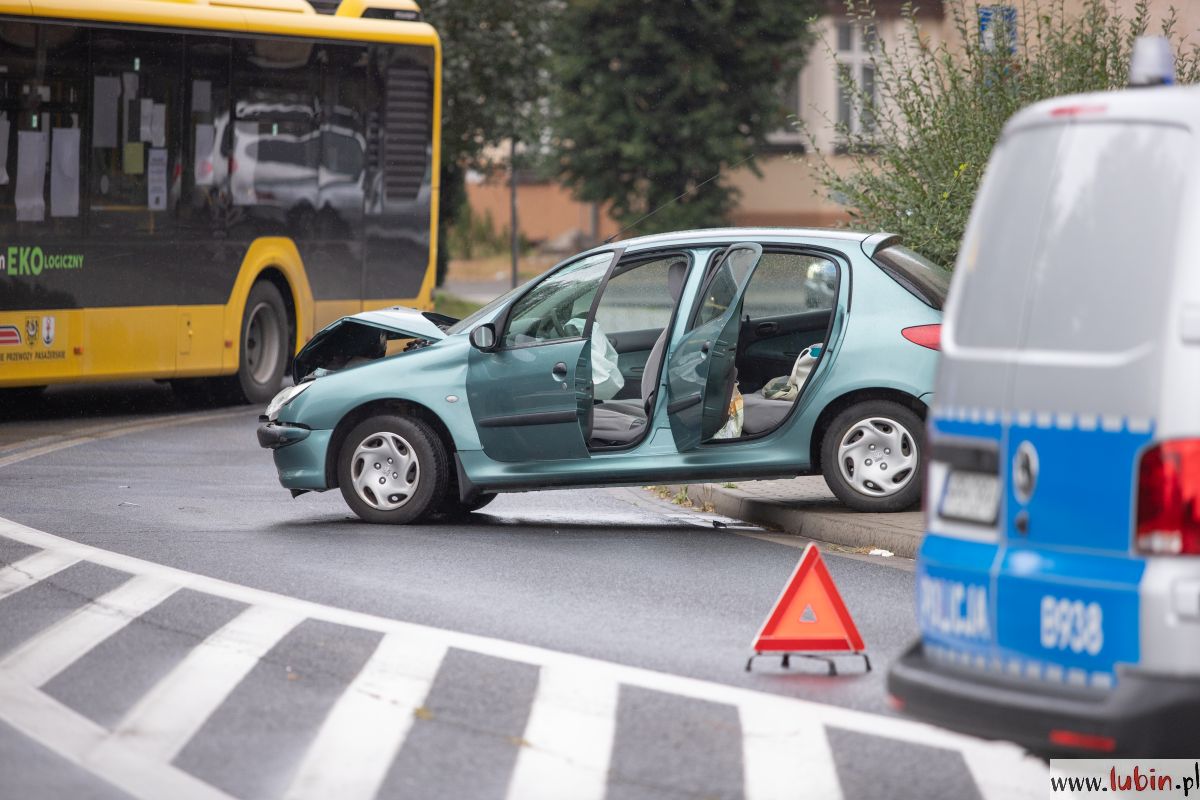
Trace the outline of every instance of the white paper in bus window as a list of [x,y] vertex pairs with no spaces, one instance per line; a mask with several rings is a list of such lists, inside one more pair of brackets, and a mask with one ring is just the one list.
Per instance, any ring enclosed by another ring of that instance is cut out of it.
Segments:
[[197,124],[195,128],[195,152],[194,177],[196,186],[211,186],[214,182],[214,163],[215,127],[210,124]]
[[138,140],[145,142],[152,142],[153,138],[153,123],[154,103],[152,99],[143,97],[140,101],[139,122],[139,131]]
[[147,204],[149,209],[153,211],[167,210],[167,150],[159,148],[150,148],[147,163]]
[[194,80],[192,86],[192,111],[196,113],[210,113],[212,104],[211,95],[211,81],[205,80]]
[[231,191],[235,205],[256,205],[258,201],[255,186],[256,160],[259,143],[258,122],[237,122],[235,126],[235,137],[234,160],[237,169],[231,173]]
[[114,76],[97,76],[94,81],[92,148],[115,148],[118,144],[117,130],[121,85],[121,80]]
[[47,153],[47,139],[45,131],[18,131],[18,167],[16,191],[15,196],[17,221],[40,222],[45,219],[45,207],[44,196]]
[[0,112],[0,185],[7,185],[10,180],[7,170],[10,136],[11,128],[7,113]]
[[137,96],[139,85],[139,77],[137,72],[126,72],[122,74],[122,84],[123,96],[127,101],[133,99]]
[[51,217],[79,217],[80,153],[80,130],[76,128],[54,128],[52,135],[51,178]]
[[154,103],[152,109],[151,132],[151,143],[153,147],[165,147],[166,105],[164,104]]

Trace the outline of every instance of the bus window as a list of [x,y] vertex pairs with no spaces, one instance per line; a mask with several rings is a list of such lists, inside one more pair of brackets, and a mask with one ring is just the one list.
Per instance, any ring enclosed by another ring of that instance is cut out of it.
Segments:
[[314,59],[315,43],[303,40],[239,39],[234,40],[233,66],[234,116],[230,177],[231,202],[239,210],[237,232],[242,239],[283,232],[297,240],[310,238],[316,219],[320,154],[317,101],[320,82],[320,64]]
[[80,196],[82,125],[85,110],[87,42],[85,33],[75,27],[10,23],[0,23],[0,144],[6,157],[0,163],[0,232],[10,244],[39,244],[50,239],[76,239],[82,232]]
[[185,117],[189,121],[185,128],[181,175],[182,195],[179,207],[179,223],[191,239],[223,238],[233,209],[229,194],[231,100],[229,92],[231,47],[229,40],[222,37],[188,36]]
[[[320,123],[321,144],[316,235],[321,239],[357,241],[361,239],[364,196],[365,149],[366,145],[363,109],[365,89],[367,49],[361,46],[322,45],[320,54],[323,65],[322,112]],[[355,250],[355,258],[361,263],[361,247]]]
[[430,133],[432,97],[432,53],[427,50],[373,44],[367,83],[367,107],[370,111],[367,141],[366,212],[366,266],[363,289],[368,297],[411,297],[419,291],[430,258]]
[[[169,237],[174,231],[174,207],[178,199],[180,154],[177,125],[182,99],[181,62],[182,36],[97,28],[92,30],[92,72],[97,85],[110,84],[121,93],[115,99],[108,93],[98,94],[94,114],[93,129],[104,128],[104,136],[93,140],[89,180],[89,236],[118,241],[123,237]],[[115,136],[110,125],[113,114],[110,104],[117,100]]]

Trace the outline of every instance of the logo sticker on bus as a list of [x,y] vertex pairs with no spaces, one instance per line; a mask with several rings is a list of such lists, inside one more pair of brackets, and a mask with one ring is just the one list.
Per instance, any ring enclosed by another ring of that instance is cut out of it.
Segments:
[[16,346],[21,344],[21,337],[19,328],[13,325],[0,325],[0,346]]

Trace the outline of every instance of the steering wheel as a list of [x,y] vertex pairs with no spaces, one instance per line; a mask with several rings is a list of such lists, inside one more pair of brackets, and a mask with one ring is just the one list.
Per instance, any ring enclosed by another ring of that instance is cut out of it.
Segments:
[[[539,339],[558,338],[569,338],[564,326],[558,318],[553,312],[539,323],[537,333]],[[546,335],[549,333],[554,334],[553,337]]]

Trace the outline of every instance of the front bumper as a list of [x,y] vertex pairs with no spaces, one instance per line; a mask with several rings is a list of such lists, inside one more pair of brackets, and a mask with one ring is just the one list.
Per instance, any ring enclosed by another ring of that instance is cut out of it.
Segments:
[[311,431],[305,428],[272,422],[267,422],[258,426],[257,433],[258,441],[261,447],[274,450],[306,439]]
[[892,666],[888,678],[888,692],[902,704],[903,711],[935,724],[980,737],[1011,740],[1036,753],[1049,756],[1102,752],[1118,756],[1194,758],[1200,735],[1200,679],[1151,675],[1127,669],[1119,672],[1115,690],[1076,690],[1007,681],[941,666],[928,660],[920,642],[916,643]]

